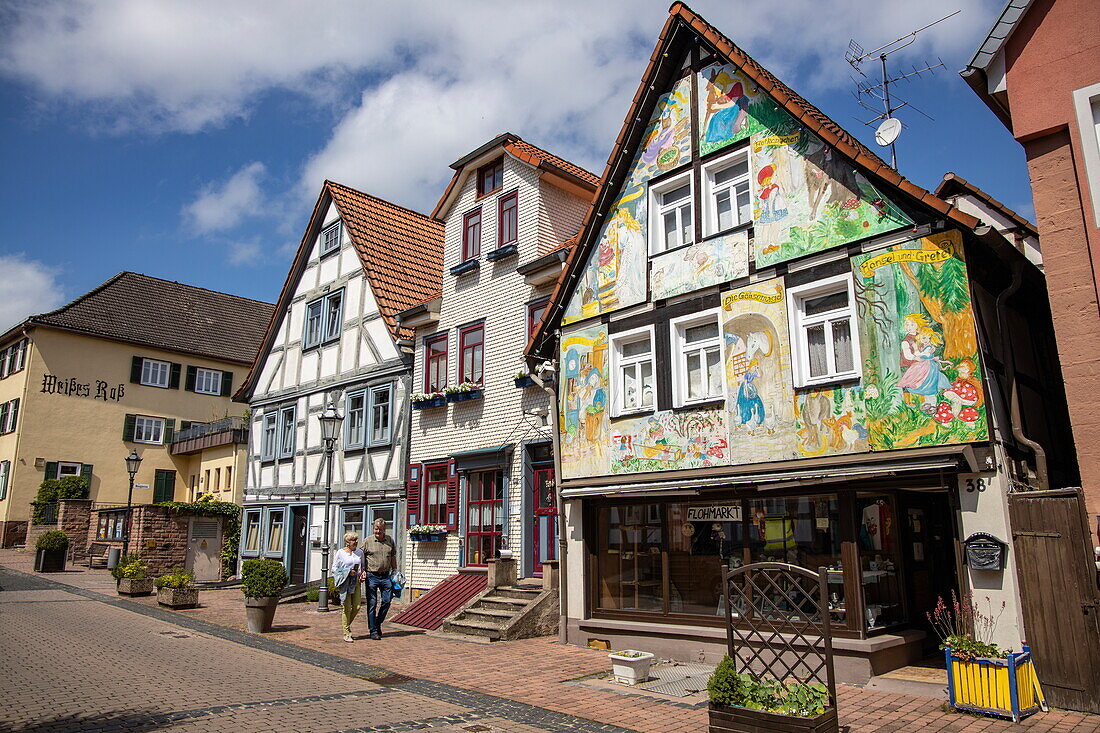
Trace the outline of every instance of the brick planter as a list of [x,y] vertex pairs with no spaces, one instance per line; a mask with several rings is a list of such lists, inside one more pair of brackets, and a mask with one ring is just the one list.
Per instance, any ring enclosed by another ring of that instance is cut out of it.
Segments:
[[123,578],[118,581],[117,591],[119,595],[132,596],[151,596],[154,588],[154,579],[150,577],[138,579],[132,578]]
[[165,587],[157,590],[157,600],[158,604],[175,609],[188,608],[195,608],[198,604],[198,588],[186,588],[182,589]]

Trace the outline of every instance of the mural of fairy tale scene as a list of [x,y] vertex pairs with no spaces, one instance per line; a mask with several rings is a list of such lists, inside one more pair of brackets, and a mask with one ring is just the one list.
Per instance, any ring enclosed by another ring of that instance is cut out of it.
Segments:
[[700,71],[698,77],[698,141],[700,155],[705,155],[745,139],[754,133],[766,132],[788,123],[789,118],[767,94],[761,92],[754,83],[735,66],[730,64],[714,64]]
[[913,224],[912,220],[837,152],[782,111],[784,120],[769,130],[752,134],[751,156],[754,179],[754,226],[756,267],[760,268]]
[[647,294],[645,277],[648,252],[645,226],[646,218],[646,184],[653,176],[688,162],[691,154],[690,109],[690,80],[683,79],[668,93],[660,98],[649,121],[626,183],[608,213],[608,219],[601,230],[597,246],[589,256],[576,289],[563,315],[563,325],[646,301]]
[[960,232],[954,230],[925,237],[875,253],[867,253],[852,259],[861,346],[864,354],[863,390],[869,442],[872,451],[968,442],[988,439],[988,426],[967,273]]
[[730,429],[730,463],[739,464],[791,459],[797,456],[793,390],[785,293],[781,279],[777,278],[727,293],[722,300],[722,319],[727,399]]
[[656,301],[748,276],[748,232],[741,231],[721,236],[654,257],[651,261],[650,284],[651,297]]
[[836,388],[812,389],[798,392],[795,399],[795,407],[799,454],[804,457],[864,452],[869,449],[867,438],[862,390],[859,386],[845,386]]
[[619,473],[707,467],[728,464],[728,433],[723,410],[701,410],[690,412],[661,411],[649,416],[616,421],[611,433],[611,473]]
[[564,477],[604,474],[608,472],[609,459],[608,448],[608,336],[606,327],[601,324],[563,334],[561,345],[561,360],[562,368],[560,428],[561,460]]

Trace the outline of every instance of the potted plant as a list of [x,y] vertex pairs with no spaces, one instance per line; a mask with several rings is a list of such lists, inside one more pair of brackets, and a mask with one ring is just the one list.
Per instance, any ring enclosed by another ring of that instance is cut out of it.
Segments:
[[619,683],[633,685],[639,684],[649,679],[649,669],[655,657],[652,653],[628,649],[612,653],[608,655],[612,661],[615,680]]
[[513,377],[514,383],[517,388],[523,388],[529,386],[533,386],[536,384],[533,378],[525,369],[520,369]]
[[762,730],[801,731],[820,733],[839,730],[836,708],[831,706],[828,688],[819,682],[784,682],[747,673],[739,673],[734,660],[727,655],[720,663],[708,682],[709,733],[755,733]]
[[458,402],[480,398],[483,390],[481,384],[473,382],[463,382],[456,385],[448,385],[444,390],[448,402]]
[[997,623],[1006,606],[1003,601],[999,611],[994,615],[991,600],[987,597],[988,613],[977,609],[969,592],[960,599],[952,590],[950,607],[940,596],[934,610],[925,614],[942,641],[940,647],[945,653],[950,704],[956,709],[1010,718],[1015,722],[1045,707],[1029,648],[1017,653],[1002,649],[992,641]]
[[413,393],[410,398],[414,409],[427,409],[444,406],[446,402],[446,398],[443,392],[437,390],[436,392],[418,393]]
[[249,559],[244,562],[242,568],[242,591],[245,597],[248,630],[253,633],[265,633],[270,631],[280,594],[287,584],[288,578],[286,570],[282,563],[272,559]]
[[198,590],[195,586],[193,571],[183,568],[175,568],[169,573],[156,578],[157,598],[158,604],[175,609],[186,608],[195,608],[198,604]]
[[35,545],[36,552],[35,565],[35,571],[44,573],[49,572],[61,572],[65,570],[66,557],[69,544],[69,539],[66,533],[60,530],[52,530],[44,533],[37,538]]
[[151,595],[154,587],[154,579],[148,576],[148,565],[135,554],[121,556],[118,565],[110,572],[117,582],[117,591],[120,595],[133,596],[146,596]]
[[445,539],[447,532],[445,525],[435,524],[427,524],[423,525],[414,525],[408,529],[409,539],[415,542],[436,542]]

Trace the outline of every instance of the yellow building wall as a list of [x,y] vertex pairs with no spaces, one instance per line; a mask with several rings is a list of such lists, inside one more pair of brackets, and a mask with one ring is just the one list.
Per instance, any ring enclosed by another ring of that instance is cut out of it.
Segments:
[[[249,370],[244,366],[37,327],[31,331],[26,368],[18,380],[25,382],[25,392],[22,396],[17,432],[0,438],[0,460],[12,460],[12,474],[6,499],[0,502],[0,520],[27,520],[31,503],[44,476],[46,461],[69,461],[94,465],[90,491],[92,501],[126,503],[129,478],[123,461],[133,448],[143,459],[134,483],[150,485],[148,489],[134,489],[133,503],[151,503],[156,469],[176,471],[174,500],[188,500],[192,455],[170,456],[168,446],[123,441],[125,414],[133,414],[174,419],[177,431],[181,421],[206,422],[229,416],[244,416],[248,406],[230,401],[230,397],[197,394],[183,389],[183,377],[179,389],[167,389],[130,383],[132,357],[139,356],[181,364],[184,376],[188,365],[233,372],[233,386],[240,385]],[[42,388],[46,374],[87,386],[88,396],[43,393]],[[0,381],[0,396],[18,388],[15,376]],[[233,482],[237,484],[244,479],[243,461],[235,463]],[[97,399],[97,387],[105,387]],[[240,501],[240,489],[234,495]]]
[[200,452],[184,457],[189,459],[184,476],[187,489],[186,493],[181,495],[177,490],[177,496],[184,496],[178,500],[194,501],[202,494],[213,493],[214,500],[242,504],[248,449],[247,444],[230,444],[206,449]]

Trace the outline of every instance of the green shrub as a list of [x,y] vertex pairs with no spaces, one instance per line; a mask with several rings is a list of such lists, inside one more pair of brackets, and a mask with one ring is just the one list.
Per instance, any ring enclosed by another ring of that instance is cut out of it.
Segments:
[[80,499],[87,499],[89,496],[89,480],[81,476],[68,476],[57,480],[57,497],[59,500]]
[[320,590],[319,588],[309,588],[306,592],[306,601],[311,603],[315,603],[319,600]]
[[288,578],[286,570],[282,563],[272,559],[251,559],[244,562],[242,568],[242,593],[249,598],[264,598],[278,596],[288,583]]
[[751,674],[738,672],[734,660],[727,655],[723,659],[708,682],[707,688],[710,701],[717,705],[742,707],[801,717],[812,717],[823,713],[829,701],[828,689],[820,683],[806,683],[794,682],[785,684],[773,679],[759,678]]
[[154,581],[157,588],[184,589],[194,588],[195,583],[193,571],[183,568],[175,568],[170,572],[160,576]]
[[43,533],[36,541],[35,550],[58,551],[63,551],[68,549],[70,541],[66,533],[60,530],[53,530]]
[[122,555],[118,564],[111,572],[112,576],[117,580],[126,579],[142,579],[147,577],[149,569],[147,564],[136,554]]

